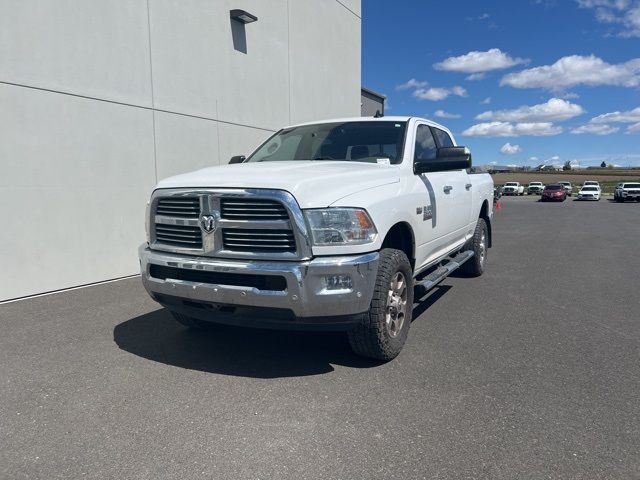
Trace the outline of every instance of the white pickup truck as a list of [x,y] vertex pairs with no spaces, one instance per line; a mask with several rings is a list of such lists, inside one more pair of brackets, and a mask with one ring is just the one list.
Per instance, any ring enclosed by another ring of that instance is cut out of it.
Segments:
[[524,185],[522,185],[518,182],[506,182],[503,187],[502,191],[502,195],[507,196],[520,196],[524,194]]
[[197,330],[218,323],[284,329],[330,329],[347,331],[352,350],[361,355],[386,361],[395,357],[404,345],[411,324],[415,285],[426,292],[459,267],[469,277],[483,274],[492,232],[493,183],[489,174],[468,174],[472,156],[465,147],[456,147],[451,133],[444,127],[424,119],[408,117],[382,117],[333,120],[287,127],[277,132],[248,157],[233,157],[229,165],[212,167],[162,180],[156,187],[147,208],[147,241],[138,249],[143,283],[150,296],[169,310],[180,323]]

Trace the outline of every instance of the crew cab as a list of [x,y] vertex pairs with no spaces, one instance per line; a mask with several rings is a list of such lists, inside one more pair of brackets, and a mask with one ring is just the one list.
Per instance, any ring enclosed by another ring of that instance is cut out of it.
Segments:
[[527,193],[530,195],[541,195],[544,189],[544,184],[541,182],[530,182],[527,189]]
[[266,328],[346,330],[352,350],[363,356],[384,360],[394,359],[404,345],[411,325],[415,289],[421,295],[458,268],[469,277],[483,274],[492,237],[493,181],[487,173],[468,174],[472,158],[468,148],[457,146],[451,132],[441,125],[413,116],[330,120],[287,127],[274,134],[249,156],[233,156],[229,165],[212,167],[159,181],[147,207],[147,241],[139,248],[142,282],[152,298],[168,309],[180,323],[194,329],[210,328],[217,323]]
[[503,195],[507,196],[520,195],[524,195],[524,186],[517,182],[506,182],[503,187],[502,191]]
[[629,200],[633,200],[640,201],[640,183],[634,182],[625,182],[617,185],[614,194],[614,200],[620,203]]

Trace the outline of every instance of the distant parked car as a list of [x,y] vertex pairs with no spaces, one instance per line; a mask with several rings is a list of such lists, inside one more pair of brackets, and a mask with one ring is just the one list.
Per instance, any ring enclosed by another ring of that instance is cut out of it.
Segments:
[[524,194],[524,186],[517,182],[506,182],[502,190],[502,194],[505,196],[510,196],[508,195],[516,196]]
[[601,193],[598,186],[591,185],[587,185],[582,187],[578,193],[577,200],[594,200],[599,201],[601,197]]
[[567,192],[563,184],[552,184],[545,186],[542,194],[541,201],[565,201],[567,197]]
[[571,182],[567,181],[561,181],[557,183],[561,185],[564,187],[566,191],[568,196],[572,196],[572,187],[573,189]]
[[544,189],[544,184],[541,182],[530,182],[528,186],[527,193],[530,195],[541,195]]
[[632,182],[625,182],[627,183],[622,183],[617,186],[614,192],[614,200],[617,202],[623,202],[627,200],[633,200],[640,201],[640,183]]
[[586,181],[583,183],[583,187],[590,186],[596,186],[601,193],[601,188],[598,181]]

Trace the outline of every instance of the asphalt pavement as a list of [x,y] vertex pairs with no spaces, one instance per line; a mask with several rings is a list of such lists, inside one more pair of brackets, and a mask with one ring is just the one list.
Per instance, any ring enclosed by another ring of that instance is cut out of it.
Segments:
[[548,204],[525,197],[504,199],[494,221],[494,240],[485,275],[476,279],[448,278],[417,305],[408,343],[399,358],[383,365],[353,356],[342,334],[269,331],[229,328],[206,334],[192,333],[173,321],[169,314],[148,298],[137,278],[1,305],[0,313],[0,479],[367,479],[640,479],[640,204],[617,204],[610,201]]

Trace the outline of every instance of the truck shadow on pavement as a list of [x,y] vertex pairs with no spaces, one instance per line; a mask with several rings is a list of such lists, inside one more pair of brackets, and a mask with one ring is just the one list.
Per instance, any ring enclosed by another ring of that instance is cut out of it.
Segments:
[[[334,371],[333,365],[364,369],[379,366],[382,362],[370,360],[356,356],[351,350],[345,332],[308,332],[277,330],[266,330],[217,325],[215,331],[191,331],[176,322],[166,309],[162,308],[117,324],[113,332],[114,340],[120,349],[149,360],[181,368],[225,375],[258,378],[276,378],[325,374]],[[414,306],[415,319],[436,302],[451,287],[440,287],[432,292],[423,302]]]

